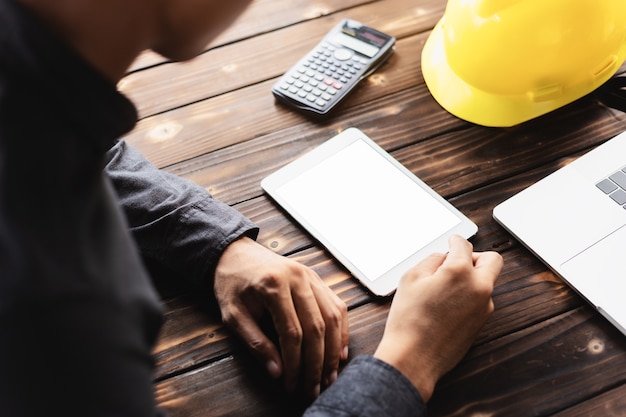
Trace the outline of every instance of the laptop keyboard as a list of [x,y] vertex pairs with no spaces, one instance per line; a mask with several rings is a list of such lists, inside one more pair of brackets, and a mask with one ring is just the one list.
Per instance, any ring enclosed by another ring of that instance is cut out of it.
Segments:
[[596,186],[606,194],[611,197],[614,201],[625,209],[626,209],[626,166],[596,184]]

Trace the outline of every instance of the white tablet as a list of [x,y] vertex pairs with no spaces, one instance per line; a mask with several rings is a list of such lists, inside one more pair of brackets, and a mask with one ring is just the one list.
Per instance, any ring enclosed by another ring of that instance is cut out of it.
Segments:
[[327,141],[315,149],[271,174],[261,182],[262,188],[314,237],[323,245],[358,279],[375,295],[390,295],[397,287],[400,279],[407,270],[431,253],[435,252],[448,253],[448,236],[456,233],[468,239],[476,233],[477,226],[358,129],[350,128]]

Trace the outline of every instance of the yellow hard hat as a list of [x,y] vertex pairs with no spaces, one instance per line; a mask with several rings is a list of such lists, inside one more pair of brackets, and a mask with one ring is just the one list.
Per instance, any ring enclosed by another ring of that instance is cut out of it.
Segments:
[[462,119],[485,126],[510,126],[529,120],[565,105],[591,92],[613,76],[626,58],[626,0],[448,0],[444,15],[426,41],[422,54],[422,72],[431,94],[449,112]]

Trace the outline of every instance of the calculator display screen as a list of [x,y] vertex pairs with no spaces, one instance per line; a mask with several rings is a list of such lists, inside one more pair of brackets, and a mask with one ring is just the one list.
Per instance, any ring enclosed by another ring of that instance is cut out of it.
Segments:
[[343,33],[338,33],[333,39],[333,41],[344,46],[364,55],[370,58],[376,55],[376,53],[381,49],[377,47],[353,37],[347,35]]
[[358,32],[358,37],[366,39],[375,45],[382,47],[385,43],[388,40],[384,38],[371,32],[372,31],[367,31],[363,30],[363,31]]

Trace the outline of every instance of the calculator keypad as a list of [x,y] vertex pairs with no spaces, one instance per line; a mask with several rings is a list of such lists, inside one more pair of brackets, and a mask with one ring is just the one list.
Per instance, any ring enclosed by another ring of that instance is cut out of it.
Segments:
[[335,47],[326,43],[322,43],[283,77],[278,86],[282,93],[306,104],[323,110],[329,107],[342,96],[342,91],[348,89],[350,85],[358,80],[367,64],[367,60],[356,55],[349,49]]

